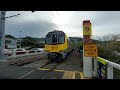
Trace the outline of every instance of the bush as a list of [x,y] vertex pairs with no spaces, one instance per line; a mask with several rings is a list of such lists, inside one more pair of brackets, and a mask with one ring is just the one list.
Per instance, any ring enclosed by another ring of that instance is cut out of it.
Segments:
[[111,61],[116,63],[120,63],[120,56],[116,55],[113,51],[114,50],[111,50],[106,47],[99,46],[98,49],[98,56]]

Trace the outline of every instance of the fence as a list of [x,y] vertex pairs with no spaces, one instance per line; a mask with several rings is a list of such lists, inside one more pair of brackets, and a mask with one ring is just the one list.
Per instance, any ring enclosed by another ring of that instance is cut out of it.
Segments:
[[[99,76],[103,76],[104,73],[105,78],[108,79],[120,79],[120,64],[115,63],[100,57],[96,57],[98,58],[93,58],[93,62],[94,60],[93,64],[94,70],[93,70],[95,74],[96,76],[97,74],[97,78]],[[100,66],[100,62],[102,67],[103,64],[103,67],[99,68],[101,67],[97,67]],[[99,69],[100,69],[102,70],[98,70]],[[103,75],[98,75],[101,74]],[[99,62],[99,66],[98,64]],[[100,71],[100,73],[98,72]],[[103,68],[104,68],[104,69],[103,70]]]
[[43,54],[44,56],[45,52],[44,51],[40,52],[36,52],[38,51],[36,49],[34,53],[28,53],[28,51],[24,54],[16,55],[16,52],[13,52],[13,55],[5,57],[6,58],[13,58],[17,57],[30,56],[34,55]]

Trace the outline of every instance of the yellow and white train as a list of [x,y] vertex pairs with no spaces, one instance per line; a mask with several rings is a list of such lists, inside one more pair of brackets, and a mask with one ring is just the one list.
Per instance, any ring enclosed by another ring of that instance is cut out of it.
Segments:
[[69,38],[67,36],[63,31],[53,30],[55,31],[50,32],[46,35],[45,42],[45,51],[47,52],[47,56],[49,60],[57,61],[61,61],[66,58],[67,54],[71,52],[73,49],[73,45]]

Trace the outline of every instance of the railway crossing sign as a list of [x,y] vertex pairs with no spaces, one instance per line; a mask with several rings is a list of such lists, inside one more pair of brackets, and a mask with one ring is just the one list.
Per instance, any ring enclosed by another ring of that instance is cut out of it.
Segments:
[[84,56],[89,57],[97,57],[98,56],[98,52],[97,45],[84,45]]
[[92,33],[90,20],[87,20],[83,22],[83,35],[91,35]]

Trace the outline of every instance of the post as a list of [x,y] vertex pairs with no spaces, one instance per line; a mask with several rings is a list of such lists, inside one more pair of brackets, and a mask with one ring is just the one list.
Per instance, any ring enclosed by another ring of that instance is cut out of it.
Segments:
[[107,79],[113,79],[113,66],[110,66],[108,62],[107,67]]
[[20,49],[21,47],[21,30],[20,32]]
[[91,36],[91,25],[90,20],[87,20],[83,21],[83,69],[84,77],[88,77],[91,78],[92,76],[92,58],[90,57],[85,57],[84,54],[84,46],[85,44],[89,44],[89,43],[91,39],[90,34]]
[[95,57],[94,60],[94,75],[97,76],[97,61]]
[[0,11],[0,60],[4,60],[5,54],[4,56],[5,43],[5,11]]

